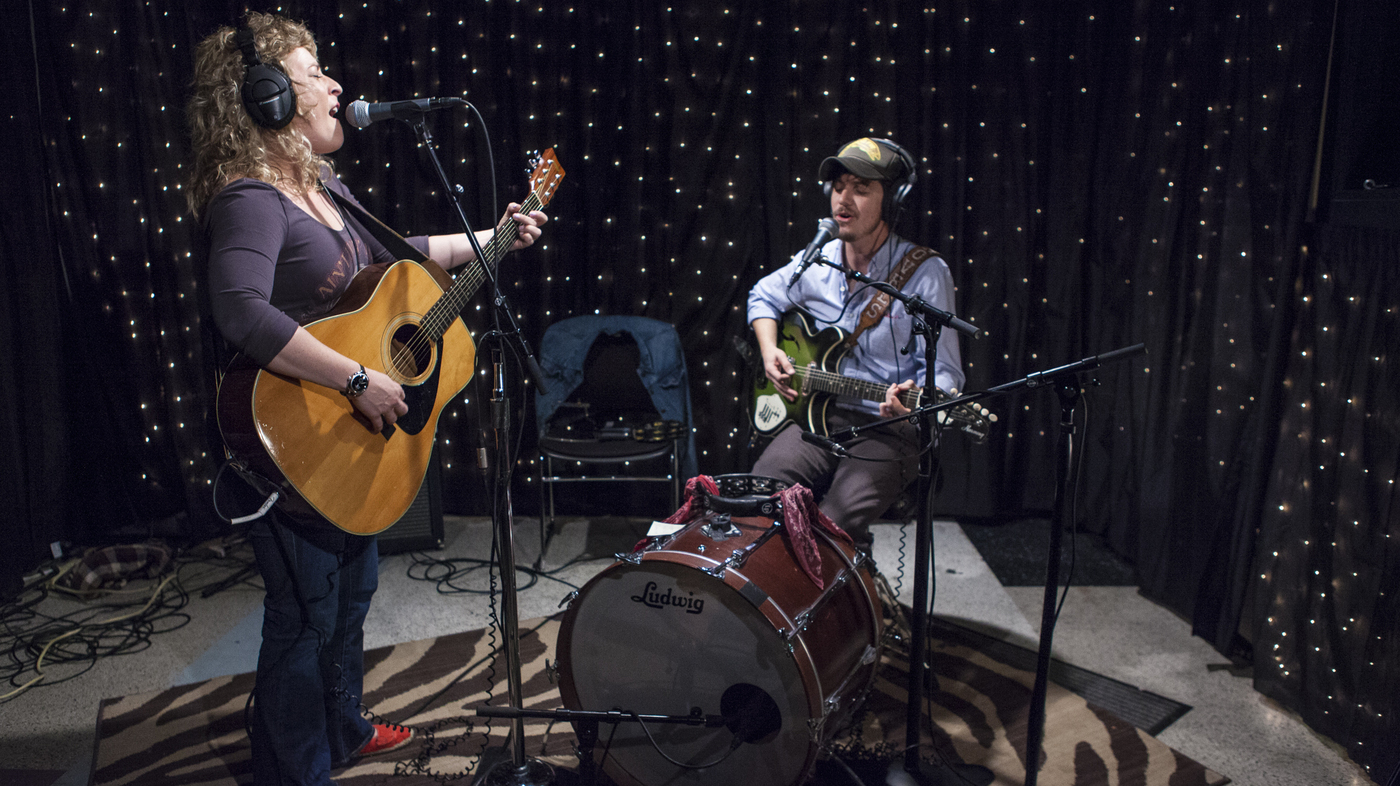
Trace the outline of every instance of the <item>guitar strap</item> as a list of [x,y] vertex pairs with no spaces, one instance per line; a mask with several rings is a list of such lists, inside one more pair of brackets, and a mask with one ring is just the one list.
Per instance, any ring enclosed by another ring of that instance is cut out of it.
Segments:
[[[902,289],[914,273],[925,260],[938,254],[933,249],[914,245],[891,271],[887,281],[897,289]],[[877,292],[863,310],[857,328],[843,341],[847,348],[854,348],[857,339],[863,332],[877,323],[882,319],[892,301],[892,297],[884,292]]]
[[422,264],[428,262],[429,258],[409,243],[395,231],[380,221],[355,202],[332,189],[325,189],[340,206],[355,217],[360,224],[385,246],[396,259],[408,259]]

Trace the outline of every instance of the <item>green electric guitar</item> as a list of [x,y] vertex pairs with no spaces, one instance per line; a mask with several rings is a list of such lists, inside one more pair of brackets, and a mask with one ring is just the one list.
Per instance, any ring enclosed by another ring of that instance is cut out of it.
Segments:
[[[802,311],[794,310],[785,314],[779,327],[778,346],[787,356],[794,369],[789,385],[798,392],[798,399],[788,402],[765,376],[759,376],[754,389],[753,423],[759,434],[770,437],[789,422],[795,422],[805,430],[826,436],[827,409],[834,396],[848,396],[876,402],[884,401],[887,385],[841,375],[836,369],[848,350],[843,343],[848,333],[835,326],[816,331],[812,318]],[[940,425],[956,427],[979,444],[985,442],[996,415],[972,401],[937,413]],[[924,388],[913,387],[899,396],[899,400],[911,410],[928,403],[946,400],[946,393],[935,387],[932,401],[926,400]]]

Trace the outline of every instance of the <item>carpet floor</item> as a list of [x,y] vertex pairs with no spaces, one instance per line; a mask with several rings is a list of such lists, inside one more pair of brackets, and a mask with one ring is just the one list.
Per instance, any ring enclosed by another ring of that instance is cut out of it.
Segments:
[[[477,716],[476,707],[507,705],[504,658],[497,658],[499,635],[478,630],[370,650],[366,655],[365,704],[383,720],[413,726],[421,734],[409,748],[359,761],[334,773],[340,786],[424,786],[445,782],[476,783],[483,763],[500,760],[511,722]],[[92,785],[136,784],[234,786],[252,780],[242,713],[254,676],[242,673],[147,694],[106,699],[101,703]],[[1079,674],[1072,681],[1080,694],[1052,682],[1049,687],[1039,783],[1049,786],[1136,784],[1151,786],[1216,786],[1229,780],[1173,750],[1118,714],[1139,715],[1138,724],[1159,727],[1185,710],[1128,686]],[[1025,782],[1026,721],[1035,671],[1006,662],[1024,660],[1005,645],[934,620],[930,627],[929,660],[937,684],[927,697],[923,747],[926,758],[985,766],[999,785]],[[871,691],[839,728],[827,735],[815,760],[793,779],[810,784],[883,783],[887,763],[900,754],[905,740],[907,664],[897,645],[883,647]],[[525,708],[547,710],[562,707],[556,669],[560,617],[521,622],[522,690]],[[553,766],[560,784],[580,782],[575,731],[567,722],[524,720],[526,755]],[[603,726],[594,756],[604,759],[598,783],[612,783],[621,756],[652,755],[652,751],[608,750],[609,726]],[[718,778],[702,769],[677,774],[675,783],[735,783],[733,774]],[[718,735],[717,751],[729,748],[730,729],[697,729],[692,733]],[[737,749],[754,748],[760,758],[765,739]]]

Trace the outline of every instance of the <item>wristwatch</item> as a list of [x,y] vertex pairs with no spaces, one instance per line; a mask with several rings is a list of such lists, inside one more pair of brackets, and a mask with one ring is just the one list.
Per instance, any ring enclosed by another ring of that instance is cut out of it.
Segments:
[[363,394],[368,388],[369,384],[369,380],[363,365],[360,365],[359,370],[348,377],[345,390],[341,393],[348,398],[356,398]]

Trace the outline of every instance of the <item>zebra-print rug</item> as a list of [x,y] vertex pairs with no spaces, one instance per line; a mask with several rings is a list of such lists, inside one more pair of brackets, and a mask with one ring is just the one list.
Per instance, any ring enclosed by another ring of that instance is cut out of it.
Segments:
[[[496,638],[481,630],[375,649],[366,653],[365,705],[384,720],[413,726],[422,732],[411,747],[387,756],[364,759],[334,774],[340,786],[427,786],[444,783],[472,784],[481,761],[505,745],[509,722],[476,716],[477,706],[507,704],[504,659],[492,669]],[[92,785],[167,784],[249,784],[252,778],[242,714],[254,675],[242,673],[152,693],[103,700],[99,710],[97,747]],[[990,768],[997,784],[1024,784],[1026,717],[1035,673],[1011,667],[935,626],[930,643],[930,663],[939,683],[928,704],[933,720],[922,750]],[[1037,780],[1045,786],[1140,784],[1144,786],[1202,786],[1229,783],[1228,779],[1175,751],[1114,714],[1053,683],[1047,697],[1043,764]],[[840,758],[822,757],[813,769],[808,784],[850,784],[856,774],[868,783],[884,783],[885,763],[904,746],[906,664],[886,647],[872,691],[850,725],[829,747]],[[521,623],[522,691],[526,708],[545,710],[561,707],[559,688],[552,673],[559,618]],[[526,755],[556,767],[559,783],[578,783],[574,731],[568,724],[528,719],[525,723]]]

